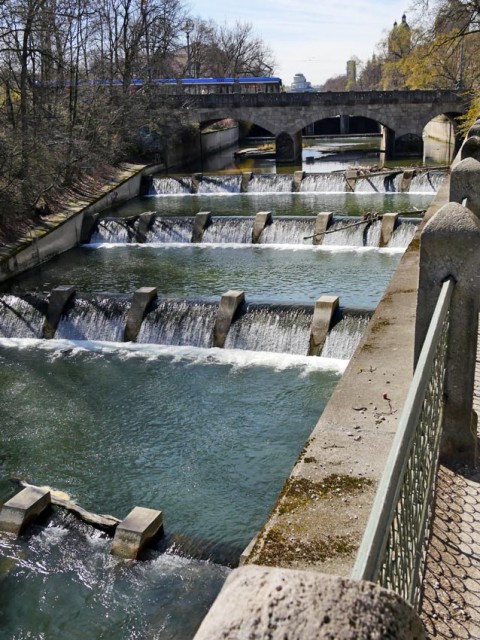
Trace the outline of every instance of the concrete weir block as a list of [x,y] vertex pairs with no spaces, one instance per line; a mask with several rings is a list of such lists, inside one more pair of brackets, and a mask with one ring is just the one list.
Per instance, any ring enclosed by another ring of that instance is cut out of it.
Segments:
[[261,235],[263,232],[264,228],[272,223],[272,217],[271,212],[263,211],[256,214],[253,226],[252,235],[252,243],[257,245],[260,241]]
[[192,233],[191,243],[201,243],[205,231],[211,223],[211,212],[198,212],[195,217]]
[[313,243],[315,245],[321,245],[324,240],[325,233],[331,225],[333,217],[333,212],[321,212],[317,214],[315,225]]
[[371,638],[398,640],[426,640],[426,634],[420,618],[414,609],[397,594],[370,582],[353,580],[317,572],[258,566],[251,565],[232,570],[217,598],[195,635],[194,640],[290,640],[355,640]]
[[480,131],[479,134],[468,137],[465,141],[461,149],[461,158],[464,159],[470,157],[474,158],[475,160],[480,161]]
[[45,320],[43,328],[43,337],[47,339],[53,339],[59,322],[66,305],[71,299],[75,292],[75,287],[67,285],[63,285],[55,288],[51,291]]
[[248,191],[248,187],[253,175],[252,172],[243,172],[242,175],[240,188],[240,192],[243,193],[247,193]]
[[243,291],[229,290],[222,296],[218,310],[213,332],[213,346],[216,347],[223,348],[227,336],[231,325],[240,306],[244,303],[245,295]]
[[136,290],[134,293],[129,311],[127,317],[124,333],[124,341],[127,342],[135,341],[138,335],[149,304],[157,295],[157,289],[153,287],[143,287]]
[[136,559],[143,548],[156,538],[163,534],[163,515],[161,511],[140,507],[135,507],[123,521],[117,526],[111,550],[111,554],[127,559]]
[[25,526],[40,516],[51,504],[51,499],[50,490],[32,486],[24,489],[4,504],[0,512],[0,530],[17,535],[21,533]]
[[382,216],[382,220],[380,237],[379,246],[380,248],[388,246],[389,241],[390,241],[398,222],[398,214],[394,213],[387,213]]
[[303,180],[305,175],[305,171],[295,171],[293,175],[292,184],[292,192],[299,192],[301,188],[301,184]]
[[155,221],[156,217],[155,213],[146,212],[139,215],[137,226],[136,229],[136,234],[135,238],[136,242],[141,243],[145,243],[147,235],[153,225]]
[[321,350],[328,334],[333,316],[339,305],[339,296],[321,296],[316,302],[311,326],[309,350],[308,355],[316,356],[320,355]]

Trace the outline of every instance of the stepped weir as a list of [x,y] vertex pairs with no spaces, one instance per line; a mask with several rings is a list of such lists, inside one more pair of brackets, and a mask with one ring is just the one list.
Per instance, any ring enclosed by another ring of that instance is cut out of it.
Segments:
[[[316,309],[319,304],[312,306],[304,305],[247,303],[243,292],[228,291],[219,303],[183,300],[157,299],[155,288],[141,288],[132,297],[99,295],[86,298],[75,294],[74,287],[67,286],[52,290],[49,300],[29,293],[21,296],[9,295],[0,297],[0,336],[9,338],[40,337],[73,340],[106,341],[112,342],[133,341],[140,343],[199,347],[206,348],[220,346],[229,349],[237,349],[306,355],[322,355],[330,358],[347,359],[351,357],[361,338],[371,315],[370,311],[341,308],[337,297],[325,296],[318,302],[327,306],[328,312],[318,320]],[[319,322],[324,329],[321,342],[313,352],[309,345],[314,328]],[[221,316],[224,337],[221,341],[216,337]],[[224,308],[234,300],[226,325]]]
[[403,218],[397,214],[369,215],[356,218],[351,216],[346,217],[336,216],[327,212],[320,213],[316,216],[274,216],[269,212],[258,212],[255,217],[245,216],[213,216],[208,212],[200,212],[194,217],[171,217],[145,213],[135,218],[126,220],[115,218],[98,219],[90,228],[89,236],[84,235],[85,243],[141,243],[214,243],[263,244],[322,245],[388,247],[406,247],[412,239],[419,224],[419,219]]

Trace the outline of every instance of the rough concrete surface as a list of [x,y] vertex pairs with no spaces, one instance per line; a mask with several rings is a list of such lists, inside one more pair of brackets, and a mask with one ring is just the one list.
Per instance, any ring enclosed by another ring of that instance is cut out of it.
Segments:
[[348,580],[313,572],[297,571],[250,566],[238,569],[231,573],[218,597],[196,635],[195,640],[322,640],[419,640],[425,638],[422,624],[416,613],[396,594],[371,583]]

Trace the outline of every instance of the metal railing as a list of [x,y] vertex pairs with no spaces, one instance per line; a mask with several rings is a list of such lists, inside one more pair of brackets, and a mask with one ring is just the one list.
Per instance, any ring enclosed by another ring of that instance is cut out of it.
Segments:
[[395,591],[414,606],[418,607],[431,521],[433,497],[442,427],[443,396],[451,298],[454,285],[453,278],[444,282],[414,374],[391,450],[377,492],[365,533],[353,568],[352,579],[372,581]]

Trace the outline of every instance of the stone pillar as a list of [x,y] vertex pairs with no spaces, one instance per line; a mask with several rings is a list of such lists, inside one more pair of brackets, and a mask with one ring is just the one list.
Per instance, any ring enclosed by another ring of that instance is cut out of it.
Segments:
[[398,219],[398,213],[387,213],[382,216],[381,230],[379,246],[380,248],[388,246],[390,240],[397,225]]
[[381,125],[381,129],[382,139],[381,144],[380,151],[385,154],[384,157],[386,159],[390,159],[394,157],[395,147],[395,132],[383,125]]
[[140,507],[135,507],[123,521],[117,526],[111,550],[112,555],[127,559],[136,559],[143,548],[155,539],[163,534],[163,516],[161,511]]
[[349,115],[341,115],[340,118],[340,134],[349,134],[350,132],[350,119]]
[[319,356],[329,331],[333,316],[339,305],[339,296],[321,296],[316,302],[311,326],[309,348],[308,355],[315,356]]
[[405,170],[403,173],[401,182],[400,187],[400,191],[403,192],[407,192],[409,191],[412,180],[415,174],[415,170]]
[[427,640],[421,620],[415,610],[396,593],[369,582],[348,579],[312,571],[285,569],[250,565],[236,569],[230,573],[216,600],[195,635],[194,640],[244,640],[263,640],[268,638],[272,640],[355,640],[361,638],[387,638],[398,640]]
[[51,291],[45,320],[43,328],[43,338],[49,339],[53,339],[62,314],[67,304],[71,299],[75,292],[75,288],[72,286],[64,285],[55,288]]
[[272,223],[272,217],[271,212],[258,212],[255,217],[252,233],[252,244],[258,244],[260,241],[261,235],[263,232],[264,228]]
[[145,243],[146,241],[147,235],[150,230],[155,222],[156,216],[154,213],[146,212],[139,215],[138,222],[136,229],[136,234],[135,238],[136,242],[141,243]]
[[248,191],[248,186],[251,180],[253,175],[252,172],[243,172],[242,175],[240,188],[240,192],[243,193],[247,193]]
[[198,212],[195,217],[192,233],[191,243],[198,243],[202,242],[204,231],[210,226],[211,222],[211,212]]
[[51,504],[50,490],[31,486],[26,488],[5,503],[0,512],[0,530],[17,535],[19,535],[27,525],[39,517]]
[[333,212],[321,212],[317,214],[315,225],[313,241],[313,245],[319,245],[323,243],[325,235],[325,233],[331,225],[333,217]]
[[292,192],[300,192],[301,188],[301,184],[303,179],[305,175],[305,171],[295,171],[293,175],[292,186]]
[[442,207],[426,224],[420,237],[420,272],[417,305],[415,335],[415,365],[418,359],[442,285],[446,278],[453,277],[456,281],[451,302],[450,323],[444,396],[445,400],[441,449],[441,458],[448,463],[474,464],[476,460],[476,416],[472,410],[476,353],[480,288],[478,277],[480,270],[480,221],[473,213],[459,204],[451,202]]
[[157,295],[157,289],[152,287],[143,287],[135,290],[127,317],[124,333],[124,342],[134,342],[137,338],[141,328],[142,323],[147,311],[148,307],[151,302]]
[[349,192],[354,192],[355,190],[356,183],[358,178],[358,170],[354,169],[348,169],[345,171],[346,187],[346,191]]
[[244,302],[245,296],[243,291],[233,290],[229,290],[222,296],[218,310],[213,332],[213,346],[216,347],[223,348],[227,336],[231,325],[240,307]]
[[96,230],[98,226],[99,218],[99,212],[94,214],[85,214],[83,217],[80,235],[80,244],[85,244],[89,243],[91,238],[93,234]]
[[466,197],[467,201],[466,205],[470,211],[480,217],[480,162],[472,157],[469,157],[464,159],[456,165],[452,171],[450,179],[450,201],[459,203],[463,203]]
[[291,135],[286,132],[283,132],[276,136],[276,160],[277,164],[302,164],[302,137],[301,130],[295,134]]

